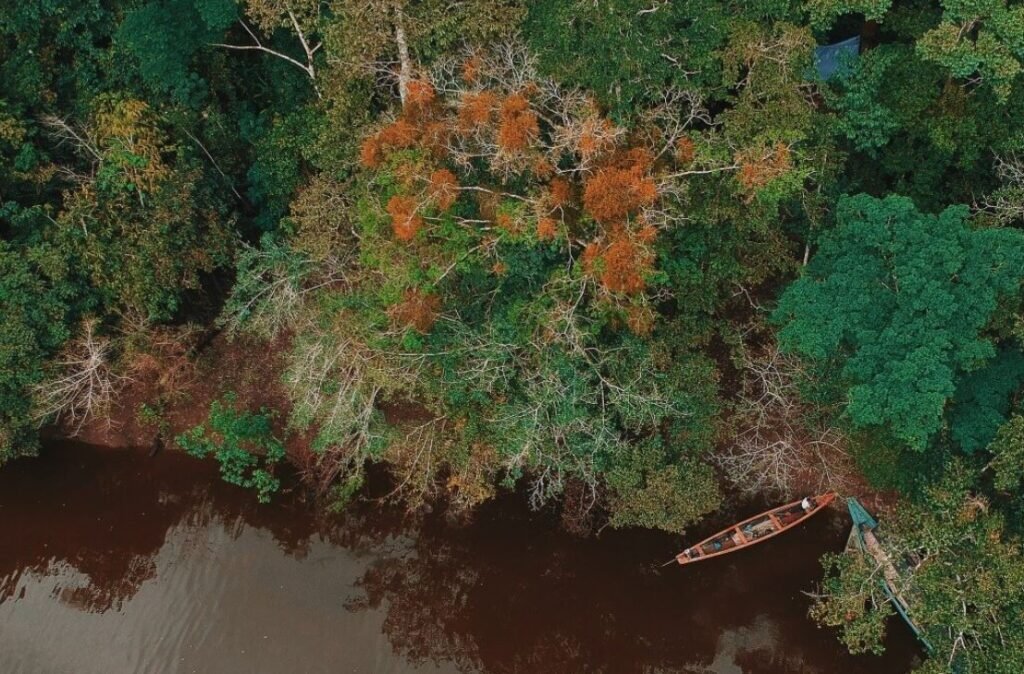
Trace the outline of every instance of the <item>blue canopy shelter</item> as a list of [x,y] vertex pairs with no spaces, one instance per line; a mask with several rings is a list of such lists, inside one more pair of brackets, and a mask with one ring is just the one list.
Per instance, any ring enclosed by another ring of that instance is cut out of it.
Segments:
[[823,80],[827,80],[843,70],[847,66],[858,58],[860,49],[861,39],[859,35],[830,45],[824,45],[816,47],[814,53],[814,65],[818,76]]

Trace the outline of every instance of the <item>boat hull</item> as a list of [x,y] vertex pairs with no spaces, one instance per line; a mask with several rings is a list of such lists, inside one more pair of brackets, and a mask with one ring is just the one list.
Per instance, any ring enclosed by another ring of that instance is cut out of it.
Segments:
[[676,561],[681,565],[686,565],[727,554],[758,544],[796,527],[830,505],[837,496],[833,491],[809,498],[809,508],[803,507],[803,499],[771,509],[760,514],[742,521],[715,534],[688,548],[676,556]]

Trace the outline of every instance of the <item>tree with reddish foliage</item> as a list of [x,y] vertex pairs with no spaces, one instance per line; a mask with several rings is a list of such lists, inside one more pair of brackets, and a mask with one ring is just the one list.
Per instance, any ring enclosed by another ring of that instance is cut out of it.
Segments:
[[[516,44],[489,51],[475,50],[459,61],[445,62],[409,81],[396,115],[367,134],[361,152],[367,204],[378,204],[359,240],[376,266],[363,292],[384,304],[396,343],[392,348],[417,364],[421,396],[436,416],[387,450],[403,477],[403,493],[442,488],[472,502],[488,493],[478,482],[501,471],[530,473],[531,500],[538,505],[557,495],[570,480],[584,496],[584,510],[600,502],[598,461],[639,461],[628,475],[641,478],[650,469],[663,478],[680,474],[660,466],[667,454],[643,460],[623,450],[626,433],[649,438],[666,420],[681,415],[680,397],[663,388],[654,372],[694,357],[684,352],[657,361],[638,336],[652,340],[660,320],[652,305],[667,290],[658,284],[658,246],[662,233],[684,225],[674,206],[691,175],[712,175],[735,170],[728,157],[694,151],[684,164],[675,156],[690,123],[676,118],[698,119],[683,102],[697,99],[673,96],[633,134],[606,117],[588,95],[537,76],[530,55]],[[650,513],[651,504],[620,498],[624,523],[640,518],[668,525],[703,509],[718,498],[715,492],[697,507],[668,516]],[[523,333],[514,340],[499,336],[498,325],[514,325]],[[445,462],[454,476],[441,486],[435,476]],[[473,418],[451,400],[472,399]],[[389,223],[386,231],[368,223]],[[623,361],[620,349],[635,354]]]
[[431,174],[429,178],[429,193],[436,203],[438,208],[443,211],[447,211],[453,205],[457,198],[459,185],[458,180],[454,173],[447,169],[438,169]]
[[395,321],[404,327],[410,327],[423,334],[428,333],[438,317],[440,306],[440,297],[434,294],[425,293],[417,289],[405,290],[402,301],[390,308],[390,314]]
[[548,241],[555,238],[558,233],[558,224],[555,219],[548,217],[542,217],[538,219],[537,228],[537,238],[543,241]]
[[775,179],[786,174],[792,167],[790,147],[782,143],[777,143],[770,148],[766,149],[753,148],[737,154],[736,160],[740,167],[737,178],[744,189],[751,192],[763,187]]
[[629,216],[653,204],[657,197],[657,186],[650,175],[653,159],[649,151],[643,148],[634,148],[621,154],[610,157],[606,165],[601,167],[586,181],[583,202],[586,212],[598,222],[604,224],[621,223]]
[[387,205],[387,211],[391,218],[391,223],[396,239],[403,241],[411,241],[423,227],[424,223],[422,216],[417,213],[418,205],[412,197],[396,195],[390,199]]
[[[594,101],[581,92],[564,88],[535,75],[529,55],[513,44],[495,52],[474,51],[461,63],[444,64],[431,74],[409,82],[399,116],[367,137],[361,150],[364,167],[400,178],[397,187],[402,193],[391,197],[386,207],[396,239],[408,242],[431,220],[449,218],[482,238],[473,254],[497,255],[499,241],[507,239],[555,242],[563,232],[571,259],[583,252],[584,271],[611,302],[640,303],[655,265],[657,231],[681,225],[678,211],[658,204],[663,193],[677,199],[688,177],[737,170],[738,165],[698,158],[694,140],[685,134],[690,122],[704,117],[691,109],[682,123],[677,112],[698,104],[694,96],[667,96],[664,110],[652,110],[641,132],[631,136],[601,113]],[[460,252],[441,253],[442,241],[431,248],[450,260]],[[466,208],[452,210],[461,198]]]
[[533,140],[539,135],[539,123],[536,113],[531,110],[529,102],[524,94],[516,93],[507,97],[500,105],[498,135],[498,146],[506,152],[513,153],[525,151]]
[[632,233],[621,227],[615,227],[610,233],[606,241],[594,241],[585,248],[583,256],[584,268],[598,280],[603,288],[612,293],[627,295],[635,295],[643,292],[647,286],[646,275],[651,272],[654,255],[649,245],[653,240],[648,241],[642,232]]

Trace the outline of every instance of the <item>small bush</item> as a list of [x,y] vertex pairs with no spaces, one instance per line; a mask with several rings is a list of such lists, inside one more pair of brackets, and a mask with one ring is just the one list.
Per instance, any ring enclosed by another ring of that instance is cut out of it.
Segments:
[[212,403],[207,421],[178,436],[175,442],[189,454],[198,458],[204,458],[212,454],[219,463],[222,477],[228,483],[256,490],[258,500],[262,503],[269,502],[271,495],[279,489],[281,483],[274,475],[274,468],[285,456],[284,444],[273,434],[271,427],[271,414],[263,408],[257,413],[238,410],[236,395],[230,392]]

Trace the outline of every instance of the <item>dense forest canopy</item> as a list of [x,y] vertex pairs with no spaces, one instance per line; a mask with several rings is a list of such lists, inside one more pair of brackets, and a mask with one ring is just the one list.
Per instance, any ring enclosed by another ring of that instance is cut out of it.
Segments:
[[[327,507],[340,508],[360,491],[368,465],[386,464],[410,510],[441,499],[463,514],[504,488],[523,487],[535,506],[561,507],[567,527],[646,526],[678,532],[718,507],[729,489],[791,497],[815,489],[895,491],[889,541],[907,563],[905,592],[936,651],[921,671],[1018,672],[1024,669],[1024,595],[1020,536],[1024,527],[1024,308],[1024,3],[1008,0],[463,0],[27,0],[0,8],[0,462],[37,452],[41,427],[70,433],[125,412],[194,454],[216,456],[227,479],[270,499],[279,484],[274,467],[289,454]],[[852,650],[878,650],[889,610],[869,583],[864,560],[829,558],[814,617],[838,628]],[[225,388],[206,400],[180,395],[187,373],[211,348],[248,350],[255,369],[268,353],[281,399],[274,409]],[[861,45],[825,80],[814,48],[855,37]],[[177,428],[171,409],[201,406],[203,424]]]

